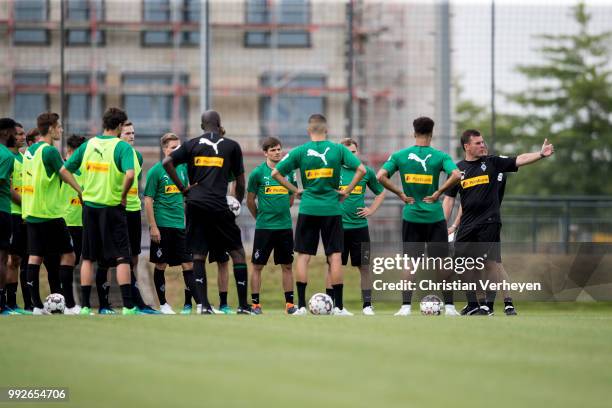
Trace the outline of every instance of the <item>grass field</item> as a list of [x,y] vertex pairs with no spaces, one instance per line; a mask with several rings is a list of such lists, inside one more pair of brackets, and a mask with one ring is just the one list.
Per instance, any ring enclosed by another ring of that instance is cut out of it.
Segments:
[[[70,388],[70,402],[64,405],[79,407],[185,407],[189,406],[210,407],[479,407],[609,407],[612,395],[612,303],[552,304],[535,303],[518,305],[519,316],[511,318],[505,316],[460,318],[413,316],[406,318],[392,317],[396,304],[378,304],[376,317],[291,317],[280,314],[278,272],[266,275],[264,295],[270,298],[270,306],[262,316],[97,316],[3,317],[0,321],[0,386],[62,386]],[[358,312],[358,290],[353,276],[349,276],[347,292],[350,308]],[[312,277],[320,285],[320,273]]]

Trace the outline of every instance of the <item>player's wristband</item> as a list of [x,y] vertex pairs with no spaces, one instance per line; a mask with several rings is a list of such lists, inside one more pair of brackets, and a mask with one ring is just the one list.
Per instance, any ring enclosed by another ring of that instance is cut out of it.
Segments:
[[546,157],[541,151],[540,154],[540,158],[542,159]]

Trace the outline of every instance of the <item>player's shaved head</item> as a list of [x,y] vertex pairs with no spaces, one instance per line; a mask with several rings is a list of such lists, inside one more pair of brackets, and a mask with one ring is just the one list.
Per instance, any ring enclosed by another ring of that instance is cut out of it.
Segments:
[[213,131],[215,132],[220,130],[221,126],[221,118],[219,113],[213,110],[209,110],[204,112],[201,116],[201,128],[206,131]]
[[314,114],[309,117],[308,124],[308,131],[313,134],[321,135],[326,134],[328,129],[327,126],[327,121],[325,117],[321,114]]

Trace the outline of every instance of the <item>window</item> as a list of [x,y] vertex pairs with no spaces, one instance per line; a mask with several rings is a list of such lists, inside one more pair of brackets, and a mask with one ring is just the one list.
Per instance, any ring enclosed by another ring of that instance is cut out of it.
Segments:
[[14,18],[17,23],[13,35],[13,41],[15,45],[45,45],[49,43],[49,30],[45,29],[27,28],[19,28],[19,22],[43,22],[48,20],[48,0],[22,0],[14,2]]
[[[67,116],[65,123],[66,128],[70,133],[88,134],[91,130],[94,124],[99,123],[101,117],[104,104],[104,98],[102,94],[97,93],[93,94],[90,87],[92,78],[92,73],[87,73],[71,72],[66,75],[67,94],[66,98]],[[95,78],[98,85],[104,84],[105,77],[102,73],[98,73]]]
[[[166,23],[170,22],[171,18],[170,0],[143,0],[143,21],[153,23]],[[169,30],[147,30],[142,32],[142,41],[144,46],[164,46],[172,44],[172,32]]]
[[[161,135],[172,130],[173,120],[173,108],[174,96],[172,92],[173,76],[169,74],[143,74],[132,73],[123,75],[123,85],[125,92],[123,96],[123,105],[128,113],[130,120],[137,125],[136,134],[138,145],[157,145]],[[187,96],[180,96],[178,100],[178,117],[181,128],[179,132],[184,133],[186,129],[187,115]],[[180,75],[178,80],[181,85],[186,85],[188,81],[188,75]]]
[[[285,25],[307,25],[310,21],[309,1],[305,0],[278,0],[272,8],[267,0],[247,0],[246,15],[246,22],[250,24],[260,24],[264,25],[273,23]],[[245,46],[250,47],[269,47],[273,46],[291,48],[310,47],[310,35],[308,31],[303,29],[284,29],[272,31],[264,29],[255,31],[249,31],[245,33]]]
[[32,128],[36,126],[36,119],[39,114],[49,110],[49,98],[47,92],[44,88],[48,85],[49,77],[48,73],[40,72],[18,72],[14,74],[14,82],[16,89],[13,107],[14,114],[14,118],[28,129]]
[[[182,18],[185,23],[199,24],[200,20],[201,0],[183,0],[183,14]],[[199,45],[200,37],[200,31],[186,31],[182,33],[181,43],[184,45]]]
[[[75,21],[81,22],[85,21],[89,21],[93,18],[97,21],[104,21],[104,0],[69,0],[67,3],[67,18],[68,22]],[[69,45],[90,45],[92,42],[90,29],[70,29],[66,31],[66,43]],[[105,40],[104,31],[97,30],[93,39],[97,45],[103,45]]]
[[[266,74],[261,79],[261,86],[281,89],[275,98],[268,96],[260,98],[260,131],[261,137],[274,136],[281,138],[283,145],[294,146],[306,142],[308,138],[305,131],[307,121],[309,116],[314,113],[325,113],[325,98],[321,96],[311,96],[312,90],[324,88],[325,84],[325,77],[321,75],[306,75],[296,76],[277,74]],[[282,93],[283,88],[290,92]]]

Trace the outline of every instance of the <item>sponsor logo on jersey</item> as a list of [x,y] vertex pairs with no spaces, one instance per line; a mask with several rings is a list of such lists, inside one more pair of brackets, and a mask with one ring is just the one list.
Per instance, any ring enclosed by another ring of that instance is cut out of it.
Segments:
[[128,191],[128,195],[137,195],[138,191],[137,187],[133,187]]
[[87,171],[96,172],[108,172],[109,170],[109,164],[107,163],[89,161],[87,162],[86,163],[86,169]]
[[419,174],[404,174],[404,178],[406,183],[409,184],[422,184],[429,185],[433,184],[433,176],[431,175]]
[[34,192],[34,190],[33,186],[27,185],[21,187],[21,193],[24,194],[33,194]]
[[195,157],[194,158],[194,165],[200,167],[222,167],[224,162],[224,158],[220,157],[197,156]]
[[171,194],[180,193],[180,190],[178,189],[176,185],[172,184],[173,185],[169,185],[165,186],[164,192],[167,194]]
[[326,155],[330,149],[328,146],[324,151],[323,153],[320,153],[315,150],[312,149],[308,149],[307,152],[307,156],[317,157],[321,159],[323,161],[324,165],[328,165],[327,158],[326,160]]
[[264,189],[264,193],[268,195],[281,195],[288,194],[288,190],[285,187],[281,186],[266,186]]
[[[363,188],[361,185],[357,185],[353,190],[351,193],[352,194],[359,195],[363,193]],[[347,188],[349,186],[345,185],[344,186],[340,186],[340,189],[343,190]]]
[[306,170],[306,178],[308,179],[329,178],[333,177],[333,169],[331,168],[322,168],[318,169]]
[[479,176],[466,179],[462,181],[461,182],[461,187],[465,189],[473,187],[477,185],[485,184],[489,184],[489,176],[487,175],[481,175],[483,176]]
[[408,160],[413,160],[419,162],[423,168],[423,171],[427,171],[426,161],[433,155],[429,154],[423,159],[422,159],[417,155],[414,153],[410,153],[408,157]]
[[77,197],[70,199],[70,205],[75,206],[81,206],[82,204],[81,200]]

